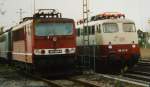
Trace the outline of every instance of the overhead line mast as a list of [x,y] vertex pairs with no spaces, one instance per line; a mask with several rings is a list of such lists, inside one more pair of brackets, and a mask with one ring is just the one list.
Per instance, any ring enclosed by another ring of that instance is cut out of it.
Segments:
[[[89,20],[88,22],[89,16],[89,0],[83,0],[83,45],[90,45],[89,44],[89,30],[88,27],[89,29],[88,24]],[[86,33],[88,37],[86,39],[85,37]],[[85,29],[86,28],[88,29]],[[87,31],[86,32],[86,30],[87,30]],[[86,43],[87,41],[87,44]]]
[[17,13],[19,13],[20,18],[20,22],[22,19],[23,13],[25,13],[25,10],[24,12],[22,8],[21,7]]
[[82,66],[86,69],[90,70],[91,68],[91,63],[90,54],[89,43],[90,45],[89,36],[89,31],[90,33],[89,29],[90,30],[88,25],[89,19],[89,11],[90,13],[89,8],[89,0],[83,0],[83,32],[82,30],[83,34],[83,41],[82,39],[83,43],[84,47],[83,47],[82,62]]

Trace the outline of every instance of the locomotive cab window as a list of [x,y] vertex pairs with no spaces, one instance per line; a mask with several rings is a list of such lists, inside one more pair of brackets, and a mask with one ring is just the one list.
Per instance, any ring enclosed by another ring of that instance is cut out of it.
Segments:
[[72,35],[73,33],[73,24],[71,23],[40,23],[36,25],[35,32],[36,30],[35,34],[38,36],[46,36],[61,35]]
[[103,25],[103,29],[104,33],[112,33],[119,32],[119,29],[117,23],[104,23]]
[[135,24],[133,23],[124,23],[123,26],[123,31],[126,32],[136,32]]

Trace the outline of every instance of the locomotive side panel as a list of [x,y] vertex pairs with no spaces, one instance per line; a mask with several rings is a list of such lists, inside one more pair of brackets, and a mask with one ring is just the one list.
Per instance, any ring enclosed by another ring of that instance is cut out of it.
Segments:
[[30,26],[31,21],[28,22],[23,24],[22,24],[14,28],[13,29],[12,33],[13,41],[13,54],[12,52],[13,56],[12,55],[13,59],[14,60],[20,62],[30,63],[34,62],[32,60],[32,46],[31,42],[32,42],[31,38],[32,38],[31,34],[31,30],[29,24]]

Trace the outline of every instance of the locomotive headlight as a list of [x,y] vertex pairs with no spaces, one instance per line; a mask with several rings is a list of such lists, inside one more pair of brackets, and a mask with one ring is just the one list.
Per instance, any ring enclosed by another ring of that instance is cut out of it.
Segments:
[[65,53],[68,54],[69,53],[69,49],[65,49]]
[[133,43],[132,48],[135,48],[137,46],[134,44]]
[[121,52],[123,50],[119,49],[118,52]]
[[33,53],[37,54],[41,54],[41,51],[37,49],[33,51],[35,52]]
[[112,46],[110,41],[109,44],[108,48],[111,49],[112,49]]
[[71,53],[75,53],[76,49],[75,51],[75,48],[68,48],[70,49],[65,49],[65,53],[68,53],[66,54]]
[[135,42],[136,41],[132,41],[132,48],[135,48],[136,47]]
[[70,53],[75,53],[75,48],[71,48],[70,51]]
[[111,49],[112,49],[112,45],[109,45],[108,48]]
[[41,50],[41,54],[45,54],[45,50]]

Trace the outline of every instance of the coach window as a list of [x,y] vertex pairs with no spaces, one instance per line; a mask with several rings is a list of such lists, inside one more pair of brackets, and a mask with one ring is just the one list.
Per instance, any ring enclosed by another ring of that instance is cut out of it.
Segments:
[[118,26],[116,23],[104,23],[103,25],[103,29],[104,33],[114,33],[119,31]]
[[4,34],[0,36],[0,42],[4,42],[6,40],[6,36]]
[[123,31],[126,32],[136,32],[135,24],[133,23],[124,23],[123,26]]

